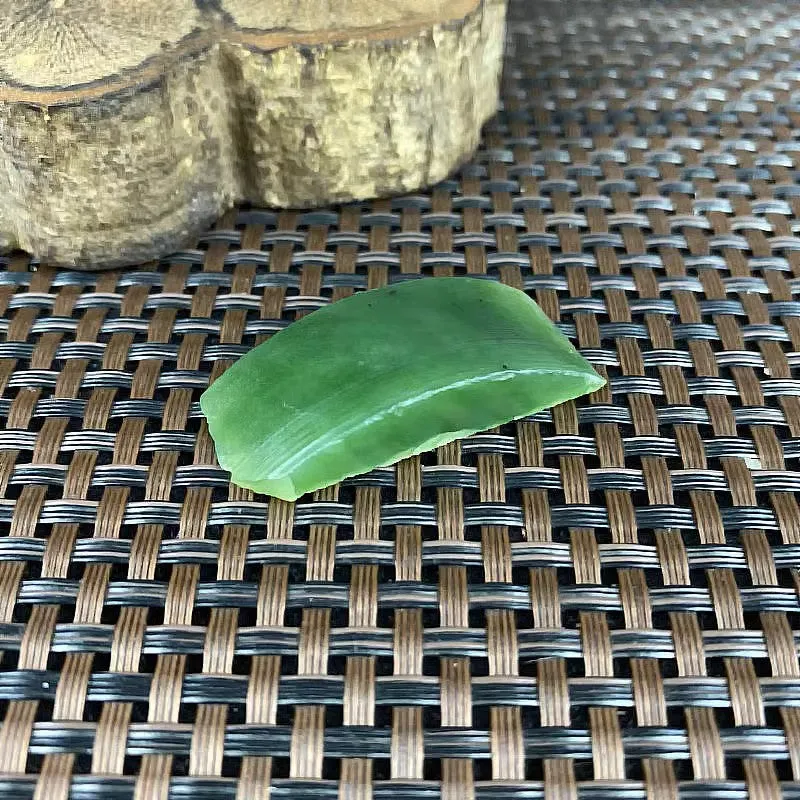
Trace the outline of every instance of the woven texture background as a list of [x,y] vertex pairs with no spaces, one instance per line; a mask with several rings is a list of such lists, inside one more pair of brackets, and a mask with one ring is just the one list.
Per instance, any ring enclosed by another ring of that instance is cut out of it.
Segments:
[[[10,800],[330,798],[456,800],[726,800],[800,798],[800,472],[800,355],[800,182],[800,2],[551,2],[512,5],[503,108],[470,166],[428,194],[310,213],[234,211],[192,249],[138,270],[100,274],[60,272],[13,257],[0,274],[0,794]],[[235,488],[219,468],[196,401],[207,382],[246,350],[303,314],[357,290],[419,275],[482,274],[527,290],[610,381],[599,393],[287,504]]]

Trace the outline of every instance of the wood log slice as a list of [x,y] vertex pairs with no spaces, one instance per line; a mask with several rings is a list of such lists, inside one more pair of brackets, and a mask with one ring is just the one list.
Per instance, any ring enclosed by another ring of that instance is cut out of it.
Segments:
[[259,205],[298,208],[405,193],[440,181],[475,151],[482,125],[496,110],[505,26],[505,0],[6,0],[0,14],[0,243],[26,250],[50,263],[92,270],[154,259],[185,246],[233,203],[245,200]]

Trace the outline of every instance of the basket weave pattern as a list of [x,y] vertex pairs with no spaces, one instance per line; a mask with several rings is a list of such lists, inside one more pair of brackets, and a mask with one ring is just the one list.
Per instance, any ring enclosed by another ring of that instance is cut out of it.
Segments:
[[[11,258],[0,277],[0,796],[12,800],[248,800],[265,797],[370,800],[727,800],[800,798],[800,472],[800,301],[799,70],[800,3],[702,3],[545,0],[512,5],[503,107],[472,164],[428,194],[308,213],[236,209],[190,249],[162,263],[124,272],[72,273]],[[352,480],[291,505],[239,490],[220,469],[196,400],[206,384],[238,356],[296,318],[349,293],[420,275],[480,274],[527,290],[610,382],[596,394]]]

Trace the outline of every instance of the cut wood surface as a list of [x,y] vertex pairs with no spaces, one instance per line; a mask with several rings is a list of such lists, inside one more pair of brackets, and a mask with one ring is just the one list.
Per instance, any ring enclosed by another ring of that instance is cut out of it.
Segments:
[[187,245],[233,202],[245,200],[259,205],[300,208],[409,192],[442,180],[474,151],[482,125],[496,110],[504,36],[505,0],[93,0],[5,0],[0,23],[0,245],[23,248],[46,262],[91,270],[154,259]]

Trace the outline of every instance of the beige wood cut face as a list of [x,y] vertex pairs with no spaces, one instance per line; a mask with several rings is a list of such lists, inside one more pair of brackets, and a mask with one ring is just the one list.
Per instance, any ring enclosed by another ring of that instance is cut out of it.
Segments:
[[449,0],[402,0],[398,2],[387,2],[380,0],[307,0],[299,2],[295,0],[276,0],[272,3],[261,0],[228,0],[224,5],[236,25],[242,28],[310,32],[315,31],[346,30],[395,25],[435,23],[448,17],[457,18],[475,7],[476,2],[453,2]]
[[306,207],[413,191],[442,179],[475,150],[482,123],[495,112],[504,38],[505,0],[124,0],[6,0],[0,8],[0,243],[22,248],[49,262],[91,270],[157,258],[186,245],[232,203],[243,200],[267,206]]
[[116,74],[137,67],[157,53],[162,46],[173,46],[191,33],[199,23],[199,13],[192,0],[174,0],[167,2],[152,0],[79,0],[38,0],[12,0],[4,18],[0,15],[0,40],[4,45],[0,52],[0,74],[10,82],[31,87],[67,87],[95,81],[103,81]]

